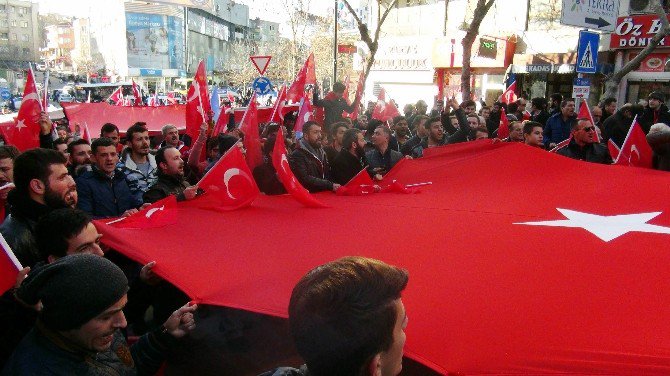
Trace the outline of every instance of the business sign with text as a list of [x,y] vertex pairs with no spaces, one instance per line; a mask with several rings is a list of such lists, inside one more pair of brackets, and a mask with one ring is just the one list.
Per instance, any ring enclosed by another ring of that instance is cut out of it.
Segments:
[[[611,34],[610,44],[610,48],[617,49],[626,49],[645,48],[653,37],[663,28],[659,16],[652,14],[648,15],[640,15],[621,17],[618,18],[617,25],[614,33]],[[670,39],[666,37],[660,40],[659,46],[670,46]],[[670,20],[670,14],[667,19]]]

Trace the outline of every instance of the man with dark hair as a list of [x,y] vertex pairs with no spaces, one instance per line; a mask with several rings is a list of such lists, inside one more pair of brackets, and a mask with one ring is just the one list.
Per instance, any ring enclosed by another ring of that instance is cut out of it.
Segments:
[[402,116],[397,116],[393,118],[393,133],[391,139],[389,143],[389,147],[393,150],[400,151],[403,145],[407,142],[411,135],[406,117]]
[[476,114],[476,105],[474,101],[472,100],[466,100],[461,103],[460,108],[462,108],[465,113],[466,117],[467,116],[471,114]]
[[368,162],[368,172],[377,180],[381,180],[384,175],[404,157],[400,152],[393,150],[389,147],[389,141],[391,137],[391,131],[384,125],[379,125],[374,131],[372,138],[373,149],[367,152],[365,156]]
[[103,251],[100,242],[101,236],[97,231],[90,218],[85,212],[77,209],[67,208],[52,211],[41,218],[36,227],[37,246],[43,261],[51,263],[58,259],[72,254],[85,253],[101,256],[103,256]]
[[442,123],[442,119],[439,117],[434,117],[424,123],[428,135],[422,140],[420,144],[414,147],[409,154],[414,158],[418,158],[423,156],[423,150],[428,148],[467,141],[467,138],[471,128],[468,124],[462,109],[457,109],[457,102],[452,99],[449,103],[457,114],[458,119],[460,125],[457,131],[451,136],[445,133]]
[[75,182],[69,174],[65,164],[65,159],[62,154],[54,150],[38,148],[25,151],[14,160],[13,173],[15,188],[8,196],[8,201],[11,207],[10,214],[0,227],[0,231],[23,266],[32,266],[40,260],[36,247],[34,228],[39,218],[53,209],[76,206],[78,196]]
[[13,181],[14,160],[21,153],[14,145],[4,145],[0,147],[0,224],[4,220],[8,211],[7,202],[8,193],[14,188]]
[[401,148],[401,153],[406,156],[406,155],[410,155],[412,150],[419,145],[420,145],[422,140],[428,135],[428,131],[424,125],[430,119],[424,115],[418,115],[414,117],[414,121],[411,127],[414,129],[415,135],[410,138]]
[[543,126],[543,128],[550,116],[547,110],[547,102],[546,98],[540,97],[536,97],[531,100],[531,116],[530,120],[540,123]]
[[612,160],[607,147],[597,142],[596,128],[589,119],[583,118],[579,118],[573,125],[571,132],[571,141],[567,146],[563,147],[556,151],[559,154],[570,158],[589,162],[605,164],[611,164]]
[[123,170],[117,168],[118,156],[114,142],[108,138],[99,138],[94,141],[92,145],[94,163],[92,169],[80,175],[77,179],[79,198],[78,208],[86,212],[94,218],[100,218],[126,216],[136,213],[138,208],[142,205],[142,198],[132,192]]
[[124,166],[124,173],[133,194],[139,197],[145,192],[157,181],[157,167],[154,156],[150,152],[150,142],[148,130],[143,122],[137,122],[126,131],[126,141],[130,149],[124,160],[121,161]]
[[331,167],[333,180],[337,183],[344,185],[363,169],[367,164],[364,148],[366,144],[363,134],[360,130],[354,128],[346,131],[343,138],[343,147],[335,158]]
[[17,298],[31,306],[40,303],[43,308],[39,311],[36,325],[21,342],[3,369],[2,374],[19,376],[43,374],[47,371],[51,374],[99,375],[104,374],[130,375],[156,373],[165,359],[166,353],[176,339],[184,336],[195,327],[193,312],[197,309],[196,305],[185,305],[173,313],[158,330],[143,336],[130,349],[120,330],[127,326],[123,310],[127,302],[128,281],[121,269],[103,257],[87,254],[77,254],[64,257],[31,271],[16,292]]
[[616,113],[617,109],[617,99],[613,97],[608,97],[603,100],[601,109],[603,114],[602,119],[601,119],[603,123],[608,118]]
[[527,145],[540,148],[544,148],[543,137],[543,127],[540,123],[532,121],[528,121],[523,124],[523,131],[524,143]]
[[330,130],[330,139],[332,140],[332,144],[323,148],[326,154],[329,164],[332,164],[335,158],[343,147],[343,138],[345,133],[350,127],[348,123],[344,122],[338,122],[331,125]]
[[69,168],[69,160],[68,143],[64,140],[59,138],[53,141],[54,149],[55,150],[61,153],[68,161],[67,163]]
[[486,127],[484,126],[479,126],[473,129],[472,130],[472,135],[471,139],[474,140],[488,139],[489,137],[488,131]]
[[644,108],[642,115],[639,117],[638,121],[645,134],[649,133],[650,128],[653,124],[660,123],[664,123],[670,125],[670,114],[668,111],[668,107],[664,104],[665,100],[665,95],[659,91],[654,91],[649,94],[647,99],[649,103]]
[[623,146],[622,145],[632,124],[634,118],[641,115],[643,111],[643,107],[640,105],[635,105],[628,103],[622,106],[615,114],[611,116],[603,123],[602,136],[603,143],[606,144],[610,139],[619,146]]
[[544,127],[543,133],[544,137],[544,142],[547,149],[552,149],[559,143],[565,140],[569,137],[574,124],[576,122],[575,107],[575,101],[571,98],[567,98],[561,102],[560,107],[561,108],[560,112],[551,116]]
[[88,141],[84,139],[78,139],[68,144],[67,149],[69,156],[69,164],[68,169],[71,175],[75,178],[81,174],[82,172],[90,170],[92,162],[92,153],[90,145]]
[[327,129],[334,123],[343,121],[342,112],[352,113],[357,107],[360,100],[360,96],[356,97],[353,103],[349,105],[347,103],[347,99],[343,98],[343,96],[345,89],[345,85],[338,81],[333,86],[333,90],[326,95],[323,99],[318,99],[318,85],[314,88],[313,95],[313,104],[316,106],[323,107],[325,116],[324,125]]
[[406,340],[405,329],[409,321],[400,295],[407,285],[409,277],[407,271],[373,259],[358,257],[346,257],[318,267],[308,272],[294,287],[289,304],[289,329],[297,350],[306,363],[301,369],[281,368],[264,374],[264,376],[328,376],[345,375],[368,376],[396,376],[401,372],[403,349]]
[[173,147],[169,146],[158,150],[155,158],[159,169],[157,182],[142,196],[145,203],[153,203],[162,199],[170,195],[177,195],[177,201],[191,200],[197,196],[198,186],[192,186],[185,180],[184,173],[184,161],[182,160],[180,151]]
[[263,163],[260,165],[255,167],[253,171],[253,176],[261,192],[267,195],[277,195],[286,193],[285,187],[283,185],[279,180],[275,169],[272,162],[272,155],[276,139],[277,133],[270,133],[262,148],[263,154]]
[[112,139],[119,154],[123,151],[123,146],[120,142],[120,133],[118,128],[115,124],[109,123],[105,123],[101,128],[100,137],[106,137]]
[[291,169],[300,183],[311,192],[316,192],[329,190],[336,191],[341,185],[330,180],[330,171],[328,161],[324,152],[321,146],[322,135],[320,126],[315,121],[309,121],[304,124],[302,129],[303,137],[299,142],[299,146],[289,155],[289,162]]
[[561,105],[564,99],[561,93],[555,93],[550,96],[550,108],[549,115],[550,117],[555,115],[561,113]]

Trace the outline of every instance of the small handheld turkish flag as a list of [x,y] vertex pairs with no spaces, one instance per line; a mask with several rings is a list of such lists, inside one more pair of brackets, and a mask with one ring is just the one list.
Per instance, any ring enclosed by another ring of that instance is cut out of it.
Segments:
[[316,84],[315,64],[314,55],[315,54],[311,53],[305,63],[306,69],[306,78],[305,82],[307,85],[312,84]]
[[636,117],[633,122],[626,138],[624,141],[617,159],[615,160],[614,164],[638,167],[652,168],[652,162],[653,152],[647,141],[644,132],[638,122]]
[[282,86],[280,90],[274,105],[273,111],[269,121],[279,123],[283,121],[284,115],[283,110],[285,106],[286,94],[286,87]]
[[307,84],[309,63],[309,58],[303,66],[296,76],[293,82],[289,88],[286,94],[286,100],[294,102],[299,102],[305,95],[305,85]]
[[262,154],[259,130],[258,111],[256,100],[256,95],[254,94],[251,99],[248,107],[244,115],[240,125],[240,129],[244,134],[244,138],[243,142],[246,150],[246,160],[249,167],[252,170],[263,163],[263,158]]
[[122,106],[124,101],[123,92],[122,86],[120,86],[110,95],[111,96],[107,99],[113,101],[116,106]]
[[176,195],[169,195],[169,196],[150,205],[136,213],[129,216],[105,223],[118,228],[139,229],[157,228],[175,224],[177,221]]
[[201,60],[196,71],[193,81],[188,91],[185,115],[186,127],[186,133],[193,140],[197,139],[201,124],[208,123],[211,115],[211,107],[208,90],[205,66],[203,61]]
[[279,179],[282,183],[289,194],[298,201],[305,206],[314,208],[327,207],[311,195],[308,190],[303,187],[298,181],[290,168],[287,156],[287,152],[284,141],[283,129],[280,127],[276,137],[276,142],[273,150],[272,161]]
[[366,168],[364,168],[348,182],[343,186],[339,188],[336,192],[337,195],[354,196],[362,195],[372,193],[375,191],[375,186]]
[[612,139],[609,139],[607,143],[608,149],[608,150],[613,161],[616,161],[618,158],[621,150],[620,149]]
[[500,101],[503,103],[507,103],[507,104],[515,102],[517,100],[517,96],[515,92],[516,88],[516,81],[513,81],[512,83],[505,91],[501,96]]
[[4,238],[0,233],[0,247],[2,247],[2,252],[0,252],[0,294],[2,294],[14,286],[15,284],[18,273],[23,268]]
[[[198,182],[198,187],[204,190],[205,194],[201,198],[205,204],[204,207],[209,208],[228,210],[233,210],[245,207],[250,206],[260,193],[259,189],[239,147],[234,146],[229,149],[203,178]],[[215,200],[216,204],[211,204],[211,200]]]
[[509,122],[506,115],[504,108],[501,108],[501,113],[498,131],[497,136],[500,139],[504,139],[508,137],[509,137],[510,133],[509,128]]
[[298,115],[295,123],[294,130],[297,132],[302,132],[303,127],[306,122],[314,120],[313,107],[308,99],[303,99],[299,109]]
[[136,81],[132,80],[132,88],[134,99],[134,105],[137,106],[143,105],[143,103],[141,93],[139,87],[135,82]]
[[28,70],[22,103],[13,125],[5,129],[4,133],[7,143],[15,146],[21,151],[39,147],[39,137],[41,129],[39,123],[40,114],[42,110],[40,97],[36,88],[32,70]]

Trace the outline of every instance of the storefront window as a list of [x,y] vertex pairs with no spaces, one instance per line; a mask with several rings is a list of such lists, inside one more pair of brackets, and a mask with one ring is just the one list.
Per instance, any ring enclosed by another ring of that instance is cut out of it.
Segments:
[[628,88],[628,92],[626,98],[628,103],[638,103],[642,100],[646,101],[649,94],[654,91],[658,91],[664,93],[665,97],[670,99],[670,87],[667,82],[629,82]]

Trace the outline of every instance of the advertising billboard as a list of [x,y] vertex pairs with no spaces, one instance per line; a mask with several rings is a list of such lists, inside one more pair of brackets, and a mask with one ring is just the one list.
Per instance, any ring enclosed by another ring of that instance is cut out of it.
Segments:
[[132,68],[171,69],[184,69],[184,41],[183,20],[177,17],[161,15],[126,12],[126,34],[127,44],[128,66]]

